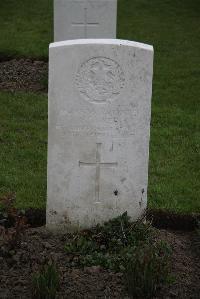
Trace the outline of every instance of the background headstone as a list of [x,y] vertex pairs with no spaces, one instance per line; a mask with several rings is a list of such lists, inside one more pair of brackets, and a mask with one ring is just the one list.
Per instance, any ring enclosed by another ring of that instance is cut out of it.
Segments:
[[117,0],[54,0],[54,41],[59,41],[84,38],[116,38],[116,32],[117,10]]
[[127,211],[134,221],[141,215],[146,207],[147,197],[149,145],[153,62],[153,46],[128,41],[116,40],[93,40],[89,39],[54,43],[50,45],[49,110],[48,172],[47,226],[52,229],[62,229],[73,230],[90,227],[98,223],[102,223]]

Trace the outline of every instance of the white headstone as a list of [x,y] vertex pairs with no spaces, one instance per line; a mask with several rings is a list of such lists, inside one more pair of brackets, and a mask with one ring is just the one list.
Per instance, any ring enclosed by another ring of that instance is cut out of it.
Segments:
[[152,46],[129,41],[117,40],[93,40],[89,39],[54,43],[50,45],[49,110],[48,173],[47,226],[51,229],[60,229],[73,230],[90,227],[98,223],[102,223],[127,211],[134,221],[143,213],[147,202],[148,166],[152,84],[153,62],[153,50]]
[[117,9],[117,0],[54,0],[54,41],[61,41],[74,39],[89,38],[116,38],[116,31]]

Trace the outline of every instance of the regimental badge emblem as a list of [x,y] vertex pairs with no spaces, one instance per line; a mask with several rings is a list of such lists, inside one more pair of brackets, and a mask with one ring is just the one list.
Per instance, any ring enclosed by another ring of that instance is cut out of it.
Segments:
[[79,91],[81,96],[87,100],[94,103],[103,103],[112,100],[116,99],[120,94],[125,84],[125,76],[123,71],[120,65],[115,61],[111,59],[103,57],[95,57],[83,63],[80,67],[77,73],[75,80],[76,85]]

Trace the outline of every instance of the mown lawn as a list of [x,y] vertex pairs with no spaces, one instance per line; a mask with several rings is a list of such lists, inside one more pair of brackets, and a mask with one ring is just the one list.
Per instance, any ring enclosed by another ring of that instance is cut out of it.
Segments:
[[[182,213],[200,212],[200,190],[199,186],[200,176],[199,170],[200,128],[200,38],[200,0],[119,0],[118,9],[118,37],[148,43],[154,45],[155,54],[151,135],[149,185],[149,208],[163,208]],[[2,194],[8,191],[16,192],[18,205],[22,207],[44,207],[46,198],[46,151],[47,129],[47,99],[46,95],[0,93],[0,142],[1,146],[0,157],[0,193]],[[30,6],[30,0],[8,0],[0,2],[0,56],[7,56],[48,57],[48,44],[52,39],[52,0],[33,0]]]
[[46,151],[47,145],[47,96],[41,95],[18,93],[16,94],[4,92],[0,92],[0,101],[1,105],[0,114],[0,170],[0,194],[3,195],[12,192],[16,193],[18,206],[22,208],[35,207],[44,207],[46,198],[46,173],[47,155]]
[[7,0],[5,1],[0,1],[0,57],[7,57],[11,56],[18,57],[33,57],[48,58],[48,45],[53,39],[53,0]]

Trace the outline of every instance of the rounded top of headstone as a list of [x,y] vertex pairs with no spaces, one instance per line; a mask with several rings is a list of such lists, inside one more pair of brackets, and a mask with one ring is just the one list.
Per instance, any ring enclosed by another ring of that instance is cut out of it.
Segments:
[[117,39],[78,39],[74,40],[70,40],[51,43],[49,47],[52,48],[54,48],[66,46],[83,45],[109,45],[128,46],[146,50],[153,51],[153,46],[151,45],[146,44],[133,41]]

